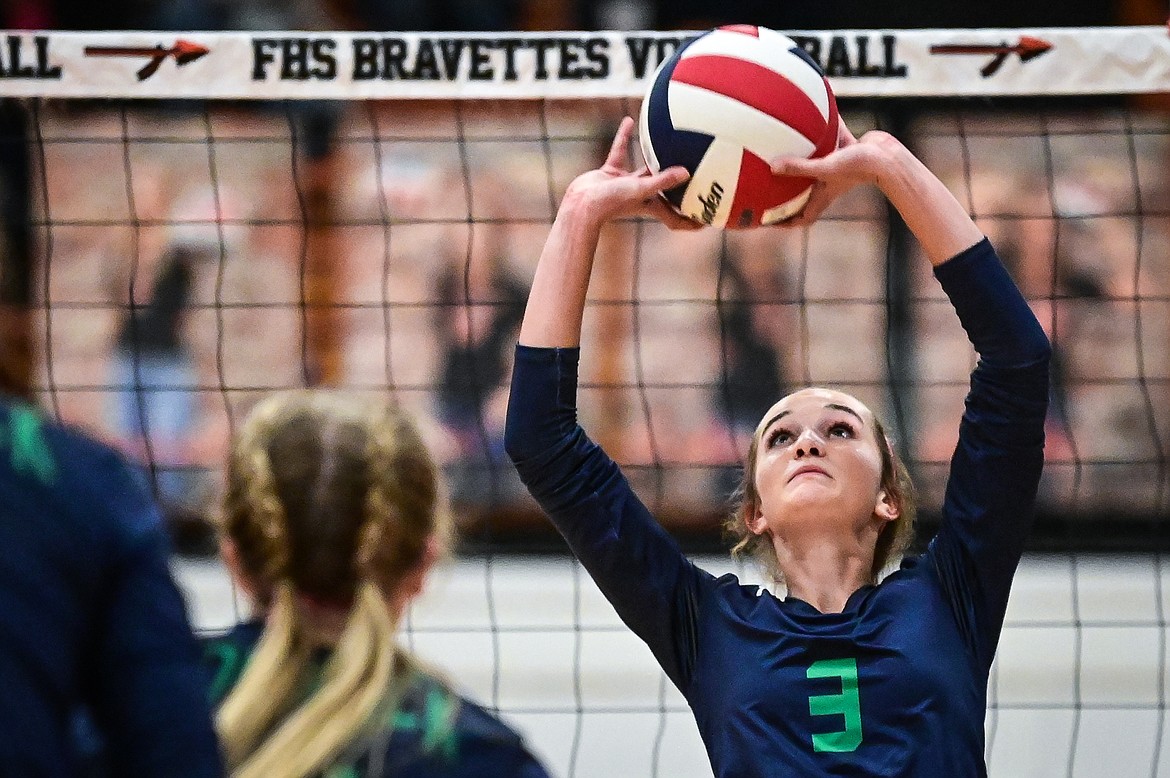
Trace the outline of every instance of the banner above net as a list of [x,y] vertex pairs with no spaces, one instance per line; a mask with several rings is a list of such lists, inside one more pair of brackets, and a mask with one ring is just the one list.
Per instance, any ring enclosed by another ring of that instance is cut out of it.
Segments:
[[[694,32],[628,32],[501,33],[487,34],[259,32],[252,33],[72,32],[8,32],[0,49],[0,96],[85,98],[308,99],[525,99],[638,98],[657,66]],[[789,34],[823,66],[838,96],[871,96],[1124,94],[1170,91],[1170,38],[1165,27],[803,32]]]

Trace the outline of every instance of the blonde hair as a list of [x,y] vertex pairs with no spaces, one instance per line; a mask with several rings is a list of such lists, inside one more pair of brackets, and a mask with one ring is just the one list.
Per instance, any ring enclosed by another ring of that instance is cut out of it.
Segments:
[[[875,437],[882,459],[880,486],[899,509],[899,516],[885,525],[876,542],[873,562],[870,571],[870,583],[875,582],[882,570],[902,557],[913,539],[916,510],[915,488],[906,467],[894,449],[880,421],[874,416]],[[759,506],[759,493],[754,478],[762,429],[756,432],[751,442],[742,480],[732,496],[732,510],[724,524],[724,531],[733,543],[731,553],[736,558],[749,557],[755,560],[772,580],[778,583],[785,583],[769,535],[752,533],[747,523],[755,514]]]
[[[418,570],[432,545],[446,546],[450,522],[442,503],[438,471],[411,420],[388,402],[367,401],[319,390],[302,390],[275,395],[257,404],[237,435],[228,459],[220,529],[235,547],[240,566],[268,610],[264,632],[239,681],[218,710],[217,723],[229,769],[236,776],[309,776],[326,768],[393,698],[395,617],[386,603],[409,573]],[[324,645],[332,648],[316,692],[300,701],[314,651]],[[315,603],[335,612],[347,612],[339,637],[319,624],[302,602]]]

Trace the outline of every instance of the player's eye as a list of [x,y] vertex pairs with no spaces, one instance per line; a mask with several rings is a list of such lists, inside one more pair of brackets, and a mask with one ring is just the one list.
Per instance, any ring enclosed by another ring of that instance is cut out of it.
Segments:
[[829,437],[845,438],[846,439],[855,437],[855,430],[853,426],[847,422],[843,421],[838,421],[831,424],[827,431]]
[[767,448],[771,448],[782,445],[787,445],[793,440],[794,436],[792,432],[785,428],[776,428],[767,436],[766,443]]

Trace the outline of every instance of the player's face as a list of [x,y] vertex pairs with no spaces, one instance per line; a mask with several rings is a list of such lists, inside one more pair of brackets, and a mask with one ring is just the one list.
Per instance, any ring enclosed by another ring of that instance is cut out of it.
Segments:
[[792,393],[772,407],[757,428],[757,456],[754,476],[759,502],[755,525],[748,525],[758,534],[768,530],[785,534],[802,526],[828,527],[839,526],[845,532],[875,520],[875,513],[882,522],[896,516],[884,515],[881,484],[882,460],[872,412],[854,397],[837,391],[815,388]]

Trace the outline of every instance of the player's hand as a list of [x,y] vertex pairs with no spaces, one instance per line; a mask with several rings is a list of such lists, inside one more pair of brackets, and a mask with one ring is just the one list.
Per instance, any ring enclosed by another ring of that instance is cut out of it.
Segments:
[[883,146],[898,142],[886,132],[870,131],[857,140],[841,121],[837,149],[818,159],[780,158],[770,164],[774,175],[802,177],[814,179],[808,202],[797,215],[779,224],[785,227],[803,227],[813,224],[838,197],[854,187],[863,184],[877,184],[883,163]]
[[585,213],[599,224],[609,219],[633,216],[646,216],[656,219],[672,229],[697,229],[702,226],[680,215],[660,196],[660,192],[676,187],[689,179],[689,173],[679,165],[652,174],[645,165],[633,171],[627,163],[630,142],[635,124],[632,118],[625,116],[618,130],[606,160],[601,167],[578,176],[568,187],[565,197],[566,203],[573,203],[584,209]]

